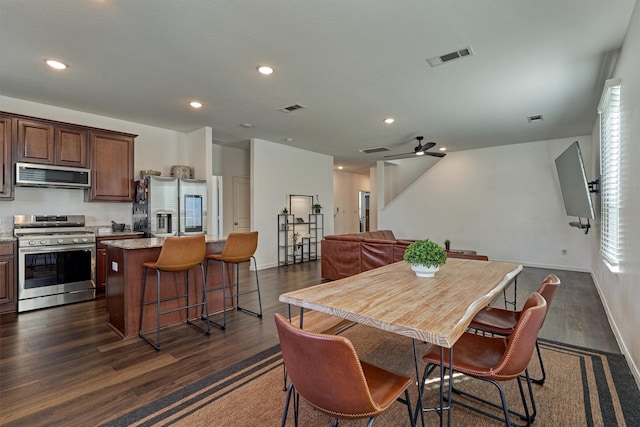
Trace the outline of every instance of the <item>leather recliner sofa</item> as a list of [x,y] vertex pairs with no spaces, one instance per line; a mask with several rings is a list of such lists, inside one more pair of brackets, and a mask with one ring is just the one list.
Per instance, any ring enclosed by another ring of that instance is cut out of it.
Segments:
[[415,240],[397,240],[392,230],[379,230],[367,232],[325,236],[321,243],[321,259],[322,277],[331,280],[336,280],[353,275],[402,260],[406,247]]

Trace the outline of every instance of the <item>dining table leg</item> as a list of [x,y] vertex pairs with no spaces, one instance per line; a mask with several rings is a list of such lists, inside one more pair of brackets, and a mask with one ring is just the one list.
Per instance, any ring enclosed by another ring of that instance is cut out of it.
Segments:
[[[440,426],[444,426],[444,411],[447,411],[447,420],[446,425],[451,427],[451,410],[452,408],[451,399],[453,388],[453,371],[449,368],[449,375],[447,387],[447,404],[445,407],[445,395],[444,388],[445,374],[446,370],[444,366],[444,348],[440,346],[440,370],[439,393],[439,407],[428,408],[424,409],[423,398],[423,392],[424,384],[421,383],[427,379],[420,376],[419,367],[419,361],[417,349],[416,340],[413,339],[414,356],[415,366],[418,388],[418,400],[416,407],[414,423],[417,425],[417,415],[420,414],[422,427],[425,426],[424,412],[436,412],[440,419]],[[449,352],[449,367],[453,366],[453,347]]]
[[[426,426],[425,425],[424,414],[424,409],[423,405],[422,396],[423,384],[421,384],[422,379],[419,370],[419,358],[417,348],[417,343],[415,337],[413,340],[413,347],[415,367],[417,381],[418,391],[418,395],[416,411],[420,415],[421,419],[421,423],[422,427]],[[414,420],[414,424],[418,424],[415,422],[418,420]]]

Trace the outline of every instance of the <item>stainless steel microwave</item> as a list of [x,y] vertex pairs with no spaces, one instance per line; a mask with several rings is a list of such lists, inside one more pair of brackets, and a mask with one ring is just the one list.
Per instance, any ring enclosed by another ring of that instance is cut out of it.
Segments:
[[22,163],[17,162],[16,165],[15,186],[22,186],[52,187],[63,188],[89,188],[91,185],[91,178],[90,169],[38,164]]

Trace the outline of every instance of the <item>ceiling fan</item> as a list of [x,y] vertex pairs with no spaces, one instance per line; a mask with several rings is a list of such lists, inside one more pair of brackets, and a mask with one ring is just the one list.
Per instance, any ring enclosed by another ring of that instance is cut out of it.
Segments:
[[426,151],[437,145],[435,142],[428,142],[423,145],[422,142],[424,138],[423,136],[418,136],[414,138],[418,141],[418,145],[415,147],[413,152],[393,155],[387,155],[383,157],[388,158],[409,158],[414,156],[418,156],[427,155],[437,157],[443,157],[447,155],[444,153],[434,152],[430,152]]

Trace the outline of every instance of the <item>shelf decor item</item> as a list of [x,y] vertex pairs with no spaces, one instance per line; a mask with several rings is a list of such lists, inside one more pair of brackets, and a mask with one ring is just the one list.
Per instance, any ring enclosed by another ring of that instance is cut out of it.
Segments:
[[446,239],[444,242],[446,252],[450,250],[450,246],[451,242],[449,239]]
[[427,239],[414,242],[409,245],[406,250],[403,257],[404,261],[410,264],[412,269],[418,277],[433,277],[441,265],[445,264],[447,258],[445,249],[444,249],[436,243]]
[[322,207],[320,203],[319,202],[319,197],[317,194],[315,197],[315,203],[312,204],[312,207],[313,213],[318,214],[321,212]]

